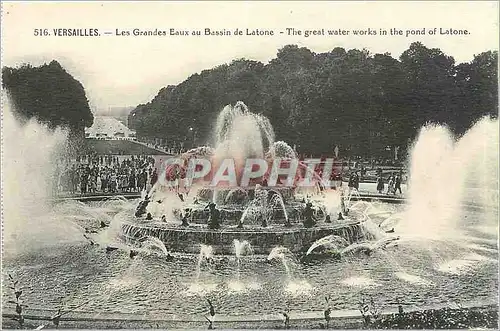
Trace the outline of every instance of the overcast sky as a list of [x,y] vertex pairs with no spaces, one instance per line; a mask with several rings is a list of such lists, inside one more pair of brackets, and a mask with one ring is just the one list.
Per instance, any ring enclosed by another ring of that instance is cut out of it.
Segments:
[[[83,84],[93,111],[104,111],[110,107],[131,106],[150,101],[162,86],[179,83],[194,73],[241,57],[266,62],[275,57],[277,49],[288,44],[304,45],[316,53],[329,51],[335,47],[366,49],[373,53],[390,52],[396,59],[413,41],[422,41],[427,47],[437,47],[460,62],[470,61],[474,55],[488,50],[498,50],[498,2],[451,1],[435,2],[298,2],[175,2],[140,2],[37,3],[3,2],[2,31],[3,65],[14,66],[27,62],[37,65],[55,58]],[[34,28],[97,28],[101,31],[130,30],[134,28],[167,30],[171,28],[192,30],[207,28],[219,29],[256,28],[282,30],[288,27],[303,29],[335,29],[392,28],[409,29],[452,28],[470,30],[469,36],[374,36],[359,37],[347,36],[315,36],[311,37],[278,35],[271,37],[240,36],[198,37],[120,37],[111,35],[98,37],[46,37],[34,36]]]

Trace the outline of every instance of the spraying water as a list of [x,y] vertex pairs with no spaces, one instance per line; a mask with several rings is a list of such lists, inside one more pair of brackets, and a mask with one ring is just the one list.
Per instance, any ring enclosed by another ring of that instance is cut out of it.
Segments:
[[255,198],[251,200],[243,212],[239,222],[242,226],[248,219],[254,222],[259,219],[262,221],[262,226],[268,226],[275,216],[275,214],[278,210],[282,212],[286,223],[288,223],[288,214],[284,203],[283,198],[279,192],[272,190],[266,190],[259,188],[261,187],[257,183],[255,191]]
[[205,279],[203,282],[200,282],[201,272],[201,268],[203,261],[213,259],[214,251],[212,246],[201,244],[200,247],[200,251],[198,255],[197,264],[195,273],[196,273],[194,282],[190,283],[187,290],[185,294],[189,296],[196,295],[196,296],[200,295],[204,295],[215,290],[217,287],[217,283],[212,283]]
[[338,215],[339,212],[342,212],[341,203],[341,195],[338,190],[326,190],[324,193],[324,199],[323,199],[326,210],[326,213],[330,215]]
[[248,199],[248,193],[244,190],[240,188],[237,188],[230,190],[227,194],[224,200],[225,204],[235,204],[243,202],[247,197]]
[[348,254],[352,254],[362,252],[368,255],[377,250],[385,247],[391,243],[400,239],[397,235],[393,237],[386,237],[378,240],[374,242],[369,242],[353,243],[346,247],[341,250],[342,255]]
[[258,287],[257,284],[245,284],[240,280],[241,276],[241,260],[242,256],[249,255],[253,254],[253,250],[250,243],[245,240],[241,241],[236,238],[233,242],[235,255],[236,259],[236,279],[230,282],[229,281],[229,286],[230,292],[235,292],[237,293],[245,291],[249,287]]
[[291,280],[292,278],[292,273],[287,260],[287,255],[291,254],[291,252],[287,248],[280,246],[273,248],[269,255],[267,259],[270,261],[276,259],[277,259],[281,261],[284,267],[287,274],[288,279]]
[[286,247],[279,246],[272,249],[267,259],[270,261],[276,259],[281,261],[285,269],[287,276],[287,283],[285,287],[285,293],[293,297],[301,297],[310,295],[314,289],[308,281],[304,279],[294,279],[290,265],[290,263],[294,263],[294,256]]
[[342,193],[343,198],[344,196],[345,209],[346,207],[348,211],[351,207],[352,203],[352,198],[355,197],[359,199],[360,195],[358,191],[357,190],[352,188],[348,188],[347,190],[343,190]]
[[349,244],[346,239],[343,238],[339,236],[333,235],[329,235],[314,242],[311,246],[306,253],[306,255],[308,255],[313,252],[316,248],[323,247],[335,251],[339,251],[343,248],[344,248],[350,245]]
[[243,161],[250,157],[263,157],[265,150],[269,148],[274,142],[274,132],[268,119],[258,114],[251,113],[243,102],[239,101],[234,107],[230,105],[226,106],[218,116],[216,126],[216,157],[220,159],[227,157],[235,158],[237,160]]
[[142,249],[146,250],[148,252],[155,252],[160,251],[161,255],[165,257],[169,256],[169,253],[163,241],[156,237],[154,237],[148,236],[144,241],[142,244]]
[[252,254],[252,249],[251,245],[248,241],[244,240],[245,241],[239,241],[238,239],[234,239],[233,243],[234,247],[237,264],[237,278],[238,282],[240,280],[240,276],[241,258],[244,255],[248,255]]
[[288,145],[289,144],[283,141],[278,141],[273,143],[269,151],[271,157],[276,158],[288,158],[292,159],[297,157],[295,152],[292,147]]
[[201,266],[203,262],[206,258],[206,260],[213,258],[213,247],[208,245],[201,244],[200,247],[200,252],[198,256],[197,264],[196,273],[195,283],[199,283],[199,281],[201,274]]
[[32,119],[22,126],[15,118],[8,102],[3,109],[3,130],[2,186],[3,193],[4,247],[6,256],[19,253],[35,251],[44,248],[77,241],[84,241],[81,230],[78,226],[52,213],[49,200],[58,181],[56,174],[56,158],[64,152],[67,135],[65,131],[59,130],[51,131],[45,126]]
[[255,218],[256,210],[255,205],[254,207],[251,203],[250,205],[246,207],[241,216],[239,221],[239,225],[242,226],[248,218]]
[[[271,208],[268,209],[273,213],[274,211],[277,207],[281,209],[283,212],[286,224],[289,223],[288,214],[284,204],[283,197],[277,191],[271,198],[270,205],[271,203]],[[272,217],[273,215],[271,214],[270,216]]]
[[[446,239],[463,237],[462,217],[463,204],[470,202],[480,203],[487,206],[498,205],[498,147],[499,141],[498,120],[484,118],[478,122],[462,137],[456,141],[445,127],[433,125],[425,126],[421,131],[411,153],[411,176],[409,186],[409,204],[405,216],[398,226],[398,230],[413,237],[425,239]],[[485,217],[483,223],[493,224],[498,232],[498,222],[495,217]]]

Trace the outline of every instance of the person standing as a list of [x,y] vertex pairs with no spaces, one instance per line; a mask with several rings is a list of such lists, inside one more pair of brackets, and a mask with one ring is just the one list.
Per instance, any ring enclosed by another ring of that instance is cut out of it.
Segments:
[[81,175],[81,177],[80,190],[82,195],[86,194],[87,192],[88,176],[89,176],[85,170],[84,169]]
[[114,170],[111,172],[110,179],[110,192],[113,193],[117,193],[117,176],[115,171]]
[[75,164],[73,164],[70,171],[70,189],[72,194],[74,194],[77,192],[78,184],[78,180],[79,176],[78,171],[75,166]]
[[382,194],[384,189],[384,183],[383,178],[380,174],[377,179],[377,190],[379,194]]
[[104,168],[101,172],[100,176],[101,180],[101,186],[100,188],[101,192],[105,192],[107,189],[107,176],[108,176],[107,172],[107,168]]
[[397,175],[395,181],[394,192],[392,193],[396,194],[396,193],[399,189],[399,194],[402,194],[401,185],[402,180],[401,175]]
[[128,176],[126,172],[124,174],[120,176],[121,178],[120,177],[121,190],[122,192],[126,192],[128,189]]
[[386,194],[393,193],[394,193],[394,180],[393,176],[390,176],[389,179],[388,186]]
[[154,186],[156,183],[158,179],[158,175],[156,167],[152,173],[151,178],[151,186]]
[[354,187],[354,176],[352,173],[349,176],[348,183],[348,187],[349,193]]
[[140,186],[140,190],[141,192],[147,188],[147,183],[148,175],[146,169],[143,169],[140,180],[141,180]]
[[131,172],[129,176],[129,183],[128,181],[129,187],[129,191],[131,192],[135,192],[136,190],[136,177],[135,170],[132,168]]
[[360,179],[358,172],[356,172],[354,178],[354,182],[353,180],[354,188],[357,190],[355,191],[359,191],[359,187]]
[[97,191],[101,190],[102,186],[101,174],[100,171],[98,171],[96,177],[96,189]]
[[137,173],[136,174],[136,182],[137,188],[139,192],[142,192],[143,188],[142,187],[142,174],[141,169],[138,169]]

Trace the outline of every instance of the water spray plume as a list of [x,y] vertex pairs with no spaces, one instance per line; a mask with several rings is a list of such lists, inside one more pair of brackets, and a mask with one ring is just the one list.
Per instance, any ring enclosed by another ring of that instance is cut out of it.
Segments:
[[17,121],[8,98],[4,95],[5,104],[3,108],[2,135],[3,133],[2,184],[3,197],[4,245],[6,255],[24,252],[33,252],[45,247],[56,246],[60,244],[84,241],[80,228],[56,214],[52,213],[50,200],[58,182],[56,161],[64,154],[67,140],[67,133],[62,130],[51,130],[33,119],[23,124]]

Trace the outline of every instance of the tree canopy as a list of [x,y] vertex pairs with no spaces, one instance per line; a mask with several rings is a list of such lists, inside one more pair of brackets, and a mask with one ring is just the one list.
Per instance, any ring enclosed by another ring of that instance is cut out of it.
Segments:
[[35,118],[53,128],[62,126],[70,130],[70,134],[80,137],[84,137],[84,128],[93,125],[93,115],[90,110],[85,91],[81,83],[63,69],[57,61],[53,61],[48,64],[36,67],[26,64],[18,68],[2,67],[2,85],[8,92],[13,103],[15,113],[19,119],[24,120]]
[[129,115],[129,124],[136,130],[140,138],[159,138],[170,143],[180,143],[186,140],[190,126],[196,130],[199,144],[211,140],[210,134],[217,115],[223,106],[242,100],[253,112],[261,113],[269,118],[276,132],[277,139],[297,145],[300,151],[310,154],[331,154],[335,145],[339,145],[344,152],[362,156],[376,156],[383,152],[387,146],[400,146],[404,149],[423,124],[430,122],[448,125],[453,132],[460,135],[478,119],[486,115],[497,116],[498,110],[497,66],[498,52],[489,51],[476,55],[471,62],[457,65],[452,57],[435,48],[429,48],[416,41],[397,60],[389,54],[371,54],[366,50],[335,48],[329,52],[317,54],[304,47],[289,44],[278,51],[276,57],[267,64],[244,59],[239,59],[193,75],[178,85],[162,88],[156,97],[148,103],[137,106]]

